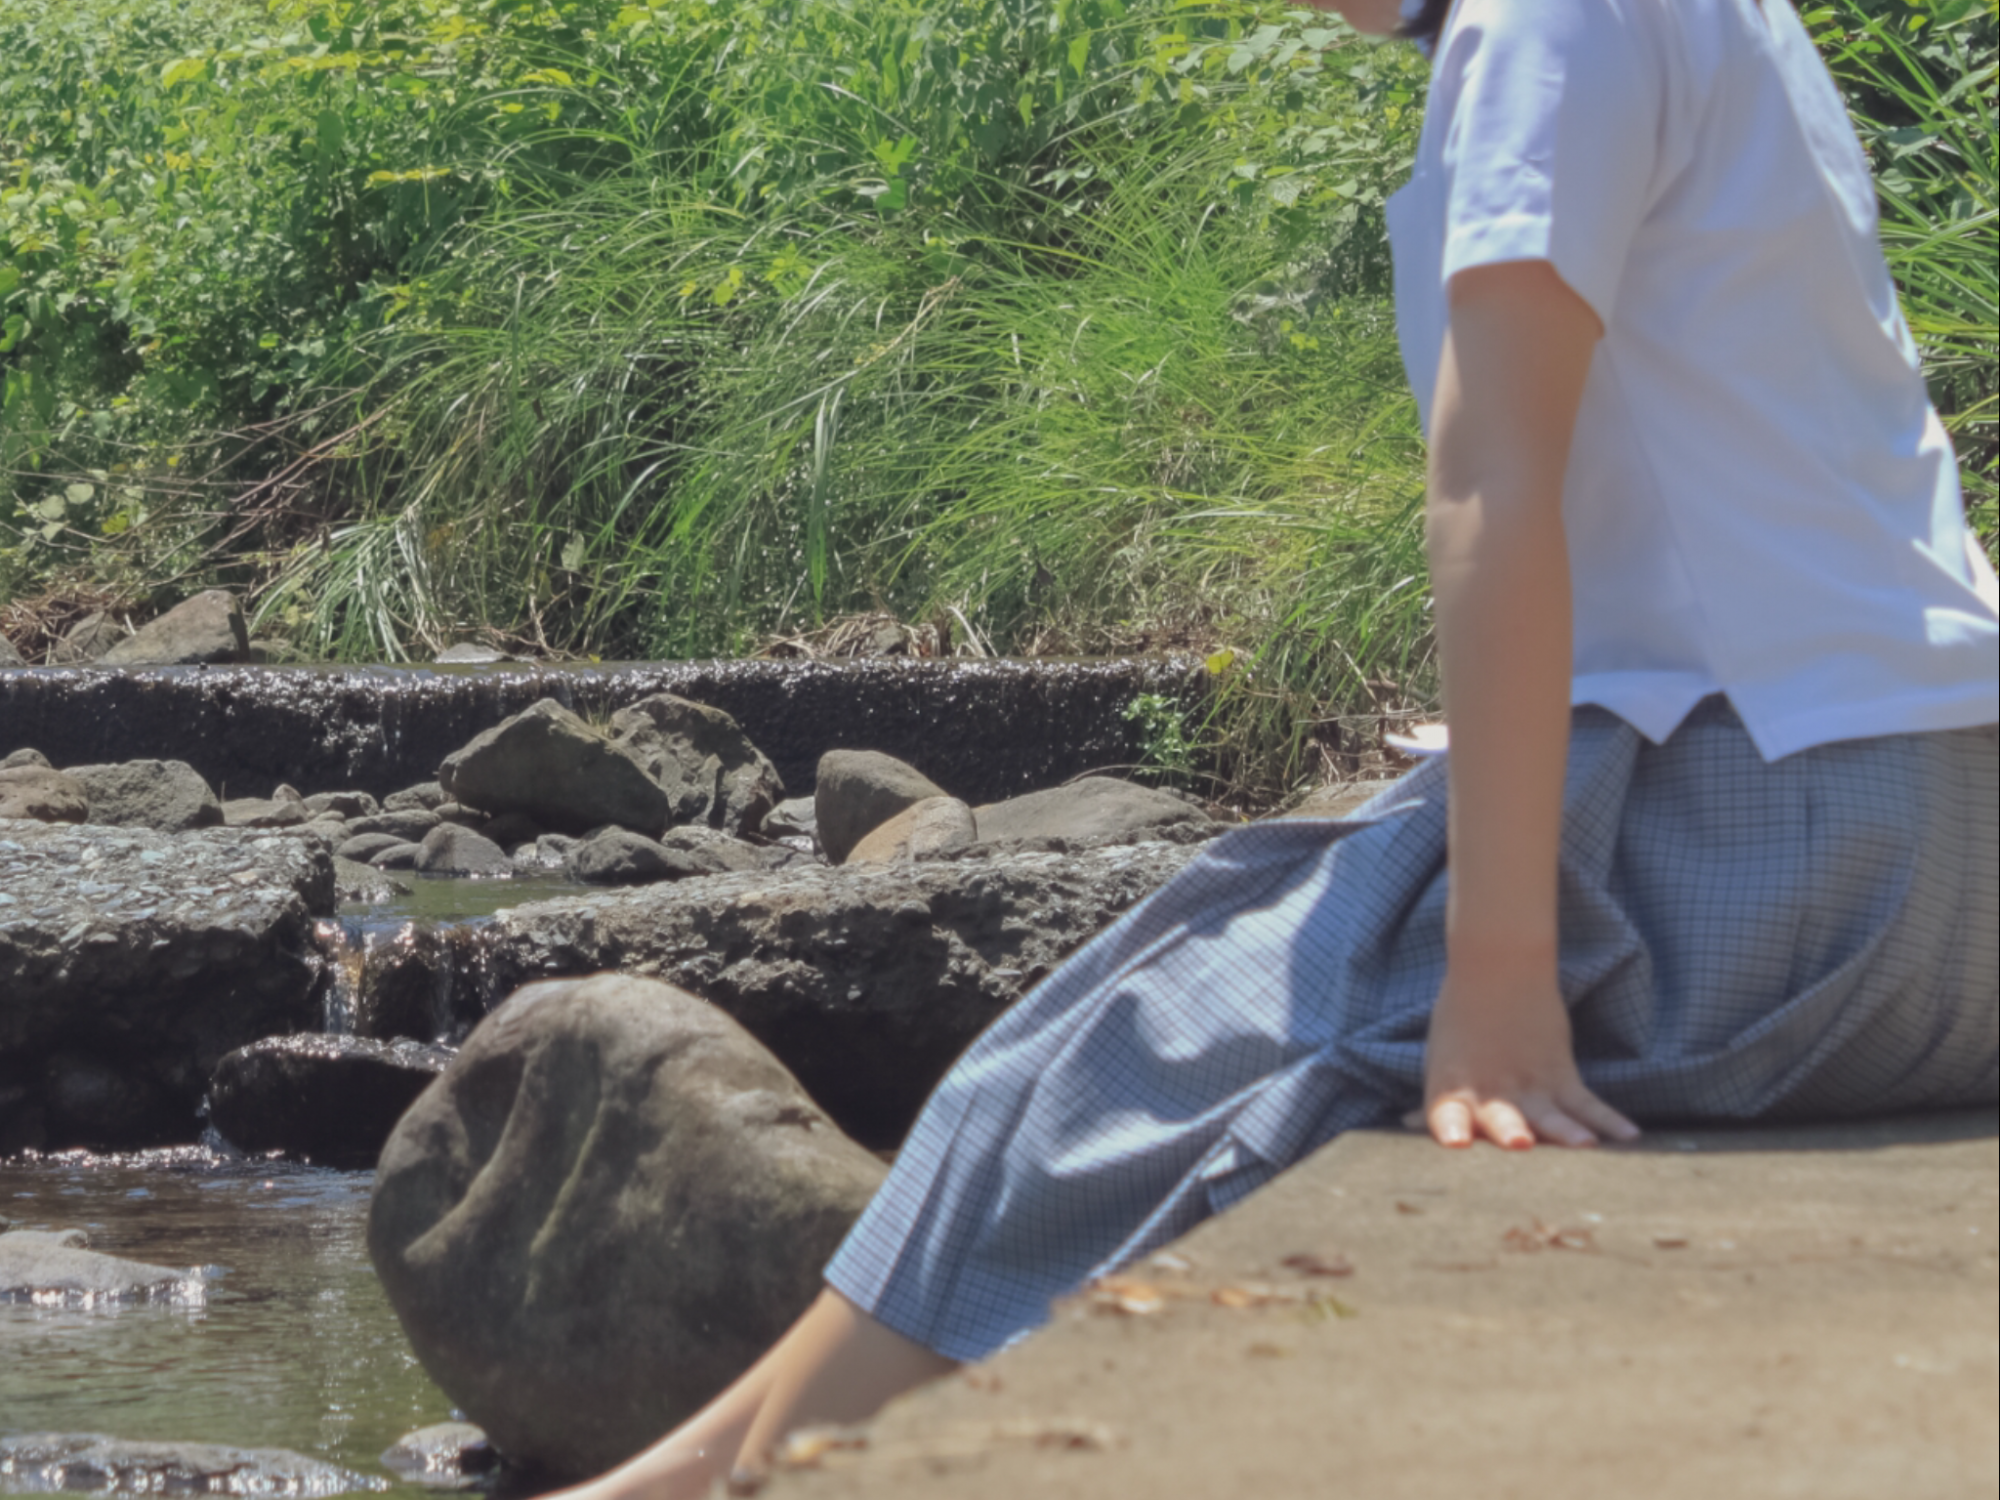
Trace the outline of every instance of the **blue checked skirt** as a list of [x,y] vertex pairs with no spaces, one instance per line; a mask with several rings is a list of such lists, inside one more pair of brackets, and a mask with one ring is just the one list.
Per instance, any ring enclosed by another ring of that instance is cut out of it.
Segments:
[[[829,1284],[890,1327],[952,1359],[979,1360],[1044,1321],[1052,1300],[1173,1240],[1344,1130],[1392,1123],[1420,1103],[1426,1022],[1444,970],[1445,769],[1429,761],[1348,820],[1268,822],[1220,837],[1176,878],[1080,950],[973,1045],[933,1094],[881,1190],[827,1269]],[[1640,1122],[1824,1117],[1994,1102],[1997,1088],[1996,930],[2000,930],[1995,827],[2000,765],[1992,727],[1827,744],[1767,765],[1723,698],[1710,698],[1660,747],[1602,709],[1576,710],[1567,773],[1561,867],[1561,984],[1585,1081]]]

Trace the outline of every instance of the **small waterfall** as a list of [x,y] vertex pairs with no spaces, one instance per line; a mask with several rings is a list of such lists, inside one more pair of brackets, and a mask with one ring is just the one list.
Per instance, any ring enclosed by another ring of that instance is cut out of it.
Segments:
[[320,1029],[328,1034],[343,1035],[353,1033],[357,998],[366,961],[366,942],[361,923],[352,919],[318,921],[315,925],[315,935],[326,958],[330,979],[324,991]]

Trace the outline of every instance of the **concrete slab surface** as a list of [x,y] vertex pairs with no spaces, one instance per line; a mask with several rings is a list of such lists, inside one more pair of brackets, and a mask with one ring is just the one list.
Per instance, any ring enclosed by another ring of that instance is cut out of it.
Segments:
[[1236,1500],[1240,1497],[1730,1500],[1991,1500],[2000,1490],[2000,1122],[1992,1110],[1830,1127],[1654,1133],[1633,1149],[1445,1152],[1416,1136],[1382,1132],[1347,1135],[1134,1273],[1065,1304],[1050,1327],[997,1358],[895,1402],[869,1429],[794,1440],[793,1460],[766,1492],[783,1500],[935,1496],[955,1500]]

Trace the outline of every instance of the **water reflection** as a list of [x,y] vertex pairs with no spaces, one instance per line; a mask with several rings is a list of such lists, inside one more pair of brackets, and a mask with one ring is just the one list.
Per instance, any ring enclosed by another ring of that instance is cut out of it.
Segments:
[[47,1431],[102,1432],[121,1438],[287,1448],[370,1474],[383,1474],[377,1455],[413,1428],[448,1419],[450,1406],[413,1357],[365,1257],[364,1223],[371,1176],[191,1149],[96,1158],[80,1152],[0,1163],[0,1215],[18,1228],[86,1230],[93,1250],[169,1266],[206,1268],[205,1299],[86,1308],[0,1304],[0,1435]]

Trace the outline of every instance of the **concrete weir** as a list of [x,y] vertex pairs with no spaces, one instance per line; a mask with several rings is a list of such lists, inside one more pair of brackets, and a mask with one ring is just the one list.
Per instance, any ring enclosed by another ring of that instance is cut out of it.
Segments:
[[0,671],[0,754],[32,746],[58,766],[150,759],[185,760],[226,796],[266,795],[282,781],[305,793],[359,788],[380,795],[435,777],[440,762],[472,736],[547,696],[591,718],[666,691],[727,711],[771,758],[794,796],[810,790],[820,754],[837,747],[880,750],[914,764],[955,795],[974,803],[997,800],[1138,760],[1138,735],[1122,712],[1142,692],[1198,699],[1199,663],[1179,658],[1096,661],[718,661],[595,666],[409,667],[184,667],[155,669],[41,668]]

